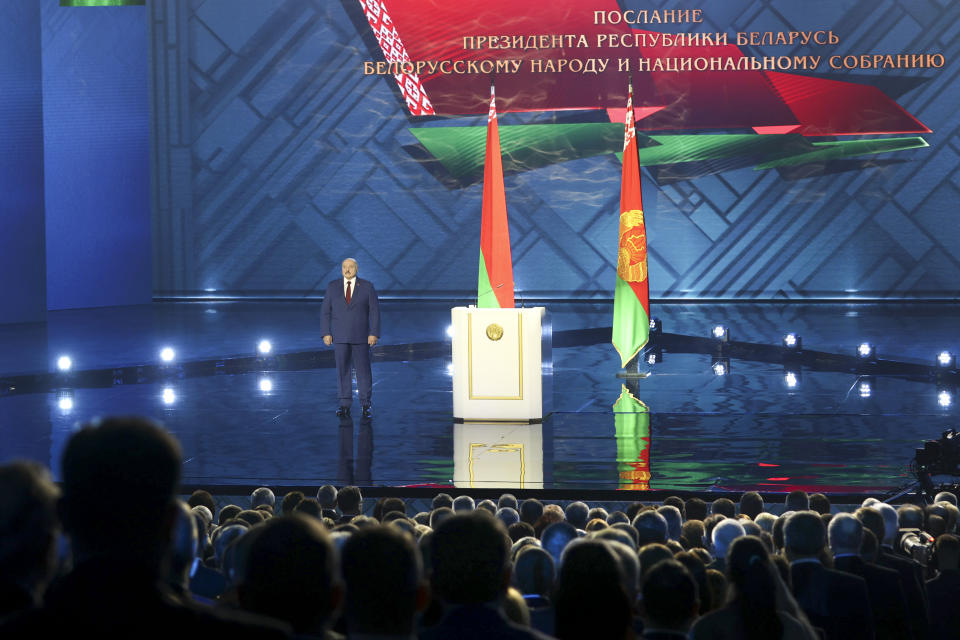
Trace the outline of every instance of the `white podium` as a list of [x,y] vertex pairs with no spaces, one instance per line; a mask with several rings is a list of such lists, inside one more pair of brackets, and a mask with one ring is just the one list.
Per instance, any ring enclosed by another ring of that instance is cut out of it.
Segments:
[[537,424],[496,422],[490,423],[467,422],[453,425],[454,455],[454,469],[453,484],[459,488],[499,488],[542,489],[544,483],[542,425]]
[[454,334],[452,342],[453,362],[453,414],[456,421],[509,421],[540,422],[545,414],[545,398],[549,414],[552,386],[552,328],[543,307],[503,309],[456,307],[451,310]]

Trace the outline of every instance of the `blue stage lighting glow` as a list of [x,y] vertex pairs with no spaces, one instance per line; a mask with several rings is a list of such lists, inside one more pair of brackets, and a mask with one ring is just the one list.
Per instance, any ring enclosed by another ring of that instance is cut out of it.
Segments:
[[784,382],[788,388],[793,389],[797,387],[799,383],[799,379],[796,373],[792,371],[787,371],[784,376]]
[[947,408],[952,405],[952,395],[949,391],[941,390],[938,394],[938,403],[940,407]]
[[869,398],[872,393],[872,387],[870,383],[865,381],[860,383],[858,388],[859,394],[861,398]]
[[174,361],[176,355],[175,350],[170,347],[164,347],[160,352],[160,357],[162,361],[166,363],[170,363]]
[[863,358],[870,358],[875,352],[874,346],[869,343],[865,342],[859,345],[857,349],[857,353],[858,357]]
[[165,387],[162,391],[161,397],[164,404],[169,405],[173,405],[176,401],[176,393],[172,387]]
[[942,351],[938,356],[937,360],[939,367],[954,367],[956,363],[956,359],[954,355],[947,351]]
[[722,376],[726,375],[727,371],[726,365],[722,362],[717,362],[712,365],[713,372],[717,376]]
[[726,326],[718,325],[713,328],[712,333],[714,338],[720,339],[724,337],[727,332]]
[[273,386],[272,381],[268,378],[264,377],[259,380],[259,388],[261,392],[267,393],[273,390]]
[[268,340],[264,339],[259,342],[257,347],[259,354],[266,355],[272,352],[272,343]]
[[72,361],[70,357],[66,355],[63,355],[58,358],[57,363],[57,367],[59,371],[64,372],[69,371],[72,367]]
[[58,397],[58,407],[64,414],[69,413],[73,410],[74,406],[74,402],[72,396],[69,394],[63,394]]

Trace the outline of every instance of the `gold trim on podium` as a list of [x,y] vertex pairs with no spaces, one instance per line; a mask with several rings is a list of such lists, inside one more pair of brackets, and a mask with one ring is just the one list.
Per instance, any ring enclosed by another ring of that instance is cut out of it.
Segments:
[[470,400],[523,400],[523,350],[522,343],[523,339],[522,322],[522,314],[517,314],[518,323],[517,346],[518,376],[518,395],[514,396],[485,396],[475,395],[473,389],[473,364],[472,353],[473,349],[472,340],[473,336],[472,327],[472,313],[467,313],[467,322],[468,326],[467,335],[467,345],[468,349],[467,358],[468,380],[468,396]]
[[484,443],[471,443],[468,458],[468,475],[470,484],[470,488],[474,488],[474,448],[487,448],[490,453],[519,453],[520,457],[520,469],[519,488],[524,488],[525,478],[525,464],[524,445],[519,443],[488,445]]

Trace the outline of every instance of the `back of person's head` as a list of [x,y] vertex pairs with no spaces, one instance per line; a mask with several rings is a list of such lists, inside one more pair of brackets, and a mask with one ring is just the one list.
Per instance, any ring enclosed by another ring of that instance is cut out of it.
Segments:
[[55,551],[59,537],[59,524],[56,513],[59,491],[52,481],[46,468],[33,462],[17,461],[0,466],[0,559],[0,583],[19,584],[34,591],[41,591],[53,576]]
[[176,513],[167,559],[167,577],[169,583],[186,592],[189,586],[189,572],[196,554],[198,537],[198,533],[195,516],[186,503],[178,499],[174,501]]
[[344,613],[351,633],[379,635],[409,635],[413,629],[416,612],[426,604],[425,586],[422,582],[422,567],[418,549],[410,537],[391,527],[366,527],[348,538],[341,550],[341,569],[346,588],[346,596]]
[[736,507],[732,500],[725,498],[718,498],[713,501],[711,505],[711,515],[722,515],[728,518],[736,518]]
[[478,604],[499,600],[506,588],[509,575],[509,558],[510,542],[501,522],[484,513],[468,512],[447,517],[434,531],[431,540],[432,586],[438,597],[449,604]]
[[497,502],[497,509],[508,507],[518,511],[519,505],[517,498],[513,494],[507,493],[503,493],[499,498]]
[[678,631],[686,633],[697,616],[700,604],[698,586],[694,578],[684,565],[672,558],[659,562],[647,572],[641,588],[642,602],[642,617],[646,626],[657,629]]
[[897,508],[899,528],[923,528],[924,522],[924,510],[914,505],[903,505]]
[[557,522],[550,525],[543,530],[541,537],[541,543],[544,549],[547,550],[554,559],[555,563],[559,566],[562,553],[564,549],[569,543],[578,538],[577,532],[574,526],[567,522]]
[[511,540],[515,543],[521,539],[529,537],[536,541],[535,532],[532,526],[525,522],[515,522],[507,527],[507,533]]
[[317,492],[316,497],[322,508],[332,510],[336,508],[337,504],[337,498],[338,492],[336,488],[332,485],[327,484],[320,487]]
[[685,516],[687,520],[697,520],[704,521],[708,514],[707,505],[701,498],[693,497],[686,500],[684,504]]
[[855,517],[860,520],[866,530],[871,531],[876,538],[879,546],[885,535],[885,526],[882,514],[876,509],[872,507],[860,507],[854,513]]
[[636,529],[630,523],[614,523],[608,529],[620,531],[627,534],[631,539],[632,545],[635,549],[639,549],[640,545],[640,538]]
[[661,514],[654,510],[648,510],[639,512],[632,522],[632,527],[638,531],[638,548],[650,543],[665,543],[667,539],[668,526],[666,520]]
[[674,506],[669,505],[665,505],[658,508],[657,511],[666,521],[668,526],[667,531],[667,538],[673,540],[679,540],[682,535],[682,531],[683,519],[680,510]]
[[587,519],[588,523],[594,519],[598,519],[602,520],[606,522],[609,515],[608,511],[602,507],[594,507],[589,510],[587,515]]
[[573,541],[564,550],[558,574],[555,596],[556,637],[562,640],[577,638],[624,638],[632,626],[632,608],[624,583],[624,575],[616,553],[604,541],[588,538]]
[[727,518],[717,524],[712,530],[711,539],[714,551],[714,555],[718,558],[725,558],[733,541],[745,535],[743,527],[737,520]]
[[690,549],[704,546],[704,542],[705,530],[703,524],[700,520],[688,520],[682,524],[681,533],[681,541],[687,549]]
[[766,512],[764,512],[757,515],[754,520],[760,527],[764,531],[772,534],[774,524],[777,520],[777,516]]
[[73,434],[67,444],[61,460],[63,497],[60,512],[65,530],[70,533],[75,553],[81,550],[110,554],[156,555],[164,553],[172,522],[173,502],[180,478],[182,453],[178,442],[158,424],[141,417],[111,417],[85,426]]
[[874,505],[873,508],[877,509],[882,515],[884,522],[884,531],[885,535],[881,542],[881,546],[885,545],[890,546],[892,545],[899,526],[898,516],[896,510],[891,505],[881,502]]
[[953,493],[949,491],[942,491],[935,495],[934,502],[938,502],[945,501],[950,503],[954,505],[954,506],[958,506],[958,501],[957,496]]
[[825,540],[825,528],[822,520],[819,515],[811,511],[800,511],[791,515],[786,521],[784,528],[784,547],[790,560],[807,557],[817,557],[824,548]]
[[804,511],[809,510],[809,499],[807,493],[801,490],[793,490],[788,493],[784,500],[785,511]]
[[229,520],[236,518],[243,509],[237,505],[230,504],[225,506],[219,511],[217,524],[221,526],[225,524]]
[[212,514],[217,512],[215,501],[213,497],[208,491],[202,489],[198,489],[193,491],[186,503],[192,508],[198,506],[206,506]]
[[831,513],[831,503],[828,497],[822,493],[814,493],[809,496],[809,509],[821,514],[827,514]]
[[637,554],[639,562],[639,566],[642,577],[645,577],[654,566],[661,561],[673,558],[673,553],[666,545],[657,543],[651,543],[640,548]]
[[[637,549],[636,540],[626,531],[615,526],[610,527],[591,533],[591,537],[597,539],[618,542],[625,545],[635,552]],[[630,525],[624,525],[632,529]]]
[[528,606],[522,594],[515,588],[509,587],[505,593],[501,607],[506,618],[513,624],[526,629],[530,628],[531,622],[531,614]]
[[697,585],[697,589],[699,598],[699,613],[702,615],[714,608],[712,596],[707,580],[706,565],[704,562],[697,554],[690,551],[684,551],[679,553],[675,554],[674,559],[682,564],[690,573]]
[[934,551],[936,559],[936,566],[938,570],[943,571],[955,570],[960,569],[960,539],[956,535],[944,533],[938,536],[934,543]]
[[506,528],[509,530],[509,527],[514,524],[527,524],[525,523],[520,523],[518,511],[510,507],[504,507],[499,509],[498,509],[495,515],[497,519],[501,520]]
[[755,520],[758,515],[763,512],[764,506],[763,500],[759,493],[755,491],[748,491],[742,495],[739,502],[740,506],[740,513],[746,515]]
[[274,506],[276,501],[275,495],[272,490],[266,487],[259,487],[252,492],[251,497],[251,508],[255,509],[263,505]]
[[238,524],[231,524],[218,529],[213,540],[214,555],[217,568],[222,568],[225,554],[227,547],[237,539],[248,531],[248,527]]
[[682,519],[686,519],[685,510],[685,504],[683,500],[679,497],[674,495],[675,496],[668,496],[663,502],[663,506],[674,506],[680,511]]
[[287,515],[291,514],[298,504],[305,499],[304,493],[300,491],[295,490],[287,493],[281,501],[281,515]]
[[531,544],[523,547],[518,553],[514,564],[513,579],[515,584],[524,595],[537,595],[548,597],[552,594],[554,586],[555,562],[548,552],[535,544]]
[[863,536],[863,524],[850,513],[838,513],[831,520],[828,530],[829,546],[834,554],[854,554],[859,555]]
[[440,507],[431,511],[429,521],[429,525],[431,529],[436,529],[442,521],[449,517],[454,515],[453,509],[449,507]]
[[496,504],[493,500],[489,499],[484,499],[475,505],[475,509],[482,509],[487,511],[492,514],[496,514],[497,508]]
[[543,514],[544,506],[541,501],[535,498],[527,498],[521,504],[519,510],[521,520],[533,526]]
[[576,501],[567,505],[565,512],[565,519],[577,529],[584,529],[588,520],[589,508],[584,502]]
[[383,501],[381,513],[382,513],[381,522],[387,514],[393,512],[398,512],[406,515],[406,504],[404,500],[398,497],[388,497]]
[[442,507],[453,508],[453,499],[448,493],[439,493],[431,500],[431,511]]
[[[242,510],[236,517],[239,519],[244,521],[251,525],[256,525],[262,523],[267,519],[267,515],[257,510]],[[303,505],[303,501],[298,507],[298,510]]]
[[[530,536],[527,536],[520,538],[513,542],[510,549],[510,556],[511,562],[515,562],[518,555],[526,546],[534,546],[541,547],[539,540],[537,538]],[[525,524],[524,522],[519,524]]]
[[286,621],[298,633],[315,633],[323,630],[331,615],[338,605],[341,597],[336,556],[333,545],[321,524],[313,519],[294,515],[274,518],[250,531],[245,564],[238,589],[239,604],[245,610]]
[[739,606],[740,618],[744,628],[746,638],[750,640],[764,640],[768,638],[780,638],[783,631],[782,623],[777,611],[777,573],[763,544],[758,538],[746,536],[737,539],[732,543],[727,558],[727,575],[734,590],[734,600]]
[[618,523],[622,523],[629,524],[630,520],[629,519],[624,512],[617,510],[610,512],[605,521],[611,526]]
[[877,559],[879,550],[879,543],[877,538],[873,531],[868,528],[864,525],[860,549],[860,557],[866,562],[875,563]]
[[454,499],[452,507],[455,513],[468,512],[475,510],[475,503],[473,497],[466,495],[461,495]]
[[336,505],[340,512],[346,515],[356,515],[360,513],[362,504],[362,497],[360,489],[358,487],[350,485],[344,487],[337,492],[336,501]]
[[738,522],[740,523],[744,530],[745,535],[751,535],[759,538],[763,532],[763,530],[755,521],[748,519],[739,519]]
[[624,579],[624,585],[630,602],[635,603],[639,594],[639,589],[641,576],[640,569],[640,560],[638,557],[637,551],[627,544],[618,540],[607,539],[605,542],[618,558]]

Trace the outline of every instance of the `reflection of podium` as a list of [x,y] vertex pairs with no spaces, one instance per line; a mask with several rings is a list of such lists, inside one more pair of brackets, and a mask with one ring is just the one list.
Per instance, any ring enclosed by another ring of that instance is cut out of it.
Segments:
[[455,420],[497,420],[539,422],[544,416],[544,400],[550,401],[552,370],[551,347],[552,333],[543,307],[516,309],[478,308],[456,307],[451,310],[454,334],[452,343],[453,357],[453,412]]
[[544,484],[544,456],[542,425],[468,422],[454,425],[454,469],[453,484],[459,488],[481,488],[485,487],[542,489]]

